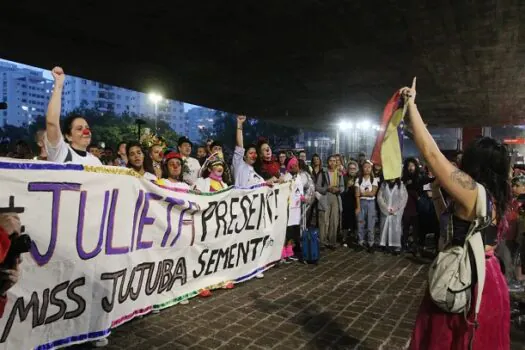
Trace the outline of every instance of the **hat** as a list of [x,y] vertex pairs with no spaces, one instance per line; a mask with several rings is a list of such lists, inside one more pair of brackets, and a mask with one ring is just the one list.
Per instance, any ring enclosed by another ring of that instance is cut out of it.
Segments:
[[179,138],[177,142],[177,145],[180,146],[184,143],[189,143],[191,147],[192,145],[193,147],[193,145],[189,138],[185,136],[183,136]]
[[183,157],[180,153],[172,151],[165,153],[164,156],[164,161],[166,162],[170,160],[171,159],[179,159],[182,163],[183,161]]
[[290,172],[292,167],[298,164],[298,161],[296,157],[293,157],[289,159],[287,166],[287,171],[289,171]]
[[210,149],[212,149],[216,146],[218,146],[222,148],[223,146],[221,142],[217,140],[216,140],[212,142],[210,146]]
[[216,152],[209,156],[203,164],[199,172],[199,178],[207,168],[212,167],[216,165],[221,165],[226,168],[226,164],[224,160],[219,156],[219,152]]

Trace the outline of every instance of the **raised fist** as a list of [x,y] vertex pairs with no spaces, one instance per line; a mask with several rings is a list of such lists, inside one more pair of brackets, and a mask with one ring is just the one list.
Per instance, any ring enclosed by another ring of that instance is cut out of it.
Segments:
[[62,68],[57,66],[58,67],[54,67],[51,72],[54,79],[56,83],[60,84],[64,84],[63,83],[65,79],[65,75],[64,72]]
[[238,123],[244,123],[246,120],[246,116],[242,115],[238,115],[237,118]]

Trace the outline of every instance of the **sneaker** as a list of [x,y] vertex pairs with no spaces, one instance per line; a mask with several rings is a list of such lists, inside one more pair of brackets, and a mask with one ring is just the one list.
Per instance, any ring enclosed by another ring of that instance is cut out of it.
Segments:
[[371,245],[372,246],[369,246],[367,251],[369,252],[367,253],[373,254],[375,253],[375,249],[373,245]]
[[160,312],[161,311],[157,309],[153,309],[151,313],[154,314],[159,314]]
[[348,244],[347,243],[343,243],[343,247],[348,248]]
[[185,299],[185,300],[180,301],[179,304],[182,305],[187,305],[189,304],[189,300]]
[[224,289],[234,289],[235,286],[234,285],[232,282],[228,282],[223,288]]
[[204,298],[209,297],[212,295],[211,291],[207,289],[202,290],[199,294],[199,296]]
[[262,273],[260,273],[256,275],[257,280],[258,279],[260,279],[264,278],[264,274]]
[[288,258],[290,261],[295,262],[293,261],[297,261],[300,259],[296,258],[298,257],[292,256]]
[[92,346],[97,348],[102,347],[108,346],[109,342],[107,338],[102,338],[104,339],[99,339],[92,342],[91,341]]

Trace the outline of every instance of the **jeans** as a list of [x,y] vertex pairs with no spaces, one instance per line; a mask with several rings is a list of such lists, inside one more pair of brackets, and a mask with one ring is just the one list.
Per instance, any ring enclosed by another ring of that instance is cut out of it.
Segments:
[[365,236],[368,232],[368,240],[369,246],[373,246],[375,241],[375,226],[377,218],[375,200],[370,200],[360,199],[359,227],[358,236],[359,240],[359,244],[363,244],[365,240]]

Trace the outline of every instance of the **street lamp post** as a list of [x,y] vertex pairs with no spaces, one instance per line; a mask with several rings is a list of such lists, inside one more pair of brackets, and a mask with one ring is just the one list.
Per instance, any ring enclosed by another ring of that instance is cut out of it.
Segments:
[[158,132],[158,125],[157,127],[158,121],[158,104],[163,98],[162,96],[156,93],[150,93],[149,96],[149,100],[154,103],[155,124],[155,134],[159,133]]

